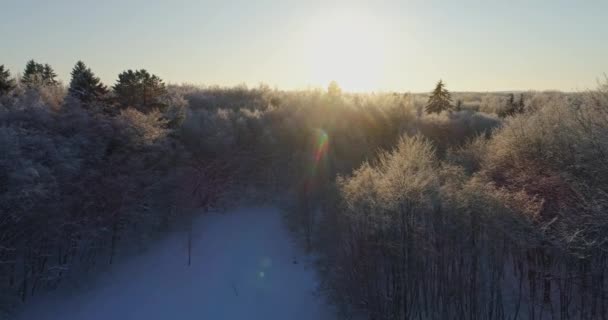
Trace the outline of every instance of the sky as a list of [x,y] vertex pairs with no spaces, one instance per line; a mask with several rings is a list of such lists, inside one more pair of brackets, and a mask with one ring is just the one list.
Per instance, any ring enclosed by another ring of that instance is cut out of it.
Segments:
[[608,25],[605,21],[608,4],[606,0],[566,1],[561,0],[461,1],[381,1],[208,0],[103,0],[0,0],[0,64],[6,65],[13,74],[21,73],[28,59],[51,64],[64,82],[69,82],[69,73],[77,60],[83,60],[107,84],[112,85],[123,70],[144,68],[159,76],[168,83],[229,86],[245,84],[251,87],[262,83],[283,89],[301,89],[326,86],[333,79],[348,91],[398,91],[421,92],[430,91],[439,79],[443,79],[450,90],[458,91],[549,90],[580,91],[594,88],[608,70]]

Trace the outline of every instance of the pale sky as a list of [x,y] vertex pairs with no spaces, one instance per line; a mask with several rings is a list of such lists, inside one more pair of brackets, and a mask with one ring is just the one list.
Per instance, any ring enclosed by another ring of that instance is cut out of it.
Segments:
[[145,68],[168,82],[226,86],[244,83],[255,87],[261,82],[284,89],[324,86],[334,79],[347,90],[424,91],[429,91],[441,77],[453,91],[541,90],[550,89],[578,91],[596,87],[597,79],[608,73],[608,1],[604,0],[450,1],[378,1],[202,0],[163,1],[159,0],[0,0],[0,64],[5,64],[13,74],[21,73],[27,60],[32,59],[52,65],[65,83],[69,82],[69,72],[76,61],[82,59],[107,85],[112,85],[120,72],[127,69]]

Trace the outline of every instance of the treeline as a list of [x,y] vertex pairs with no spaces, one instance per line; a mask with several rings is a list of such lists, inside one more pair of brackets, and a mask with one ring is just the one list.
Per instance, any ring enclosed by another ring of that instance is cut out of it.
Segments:
[[45,289],[57,287],[70,277],[114,262],[127,248],[146,243],[171,225],[186,225],[196,211],[237,201],[282,201],[288,220],[308,248],[320,254],[324,289],[345,316],[355,314],[374,319],[597,319],[606,318],[606,214],[607,91],[605,87],[583,94],[525,92],[509,94],[450,93],[441,81],[431,94],[348,94],[333,83],[327,90],[282,91],[265,86],[225,88],[166,85],[160,78],[144,70],[124,71],[112,87],[105,86],[83,62],[76,63],[68,86],[61,85],[50,66],[31,61],[19,80],[0,65],[0,296],[6,308]]
[[[63,86],[50,66],[31,61],[20,79],[14,79],[2,66],[0,109],[0,289],[4,309],[41,291],[59,286],[67,279],[112,263],[126,250],[147,242],[174,224],[184,225],[201,208],[222,206],[229,199],[267,201],[289,193],[314,208],[319,206],[311,200],[331,183],[337,174],[347,174],[366,160],[375,158],[377,151],[391,149],[403,133],[424,132],[440,147],[461,143],[500,124],[496,116],[466,110],[427,117],[419,114],[415,94],[350,95],[338,89],[285,92],[263,86],[250,89],[244,87],[228,88],[165,85],[160,78],[144,70],[122,72],[112,87],[105,86],[91,69],[80,61],[74,66],[68,86]],[[313,166],[319,137],[323,133],[328,139],[328,155]],[[303,215],[299,223],[307,223],[311,243],[314,230],[311,215]]]

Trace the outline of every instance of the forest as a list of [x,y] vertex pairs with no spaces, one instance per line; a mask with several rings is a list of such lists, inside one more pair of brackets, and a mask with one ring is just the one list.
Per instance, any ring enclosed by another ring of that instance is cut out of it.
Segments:
[[601,81],[596,88],[579,92],[449,92],[447,82],[429,83],[429,93],[388,92],[346,93],[335,81],[326,88],[284,91],[267,85],[224,87],[167,84],[159,77],[143,69],[122,71],[113,86],[106,86],[82,60],[75,64],[68,84],[61,83],[51,65],[30,60],[19,76],[0,65],[0,313],[28,303],[37,294],[58,288],[67,282],[83,281],[175,229],[187,229],[196,215],[245,203],[272,203],[279,206],[297,242],[316,258],[322,293],[335,307],[340,318],[397,319],[608,319],[608,80]]

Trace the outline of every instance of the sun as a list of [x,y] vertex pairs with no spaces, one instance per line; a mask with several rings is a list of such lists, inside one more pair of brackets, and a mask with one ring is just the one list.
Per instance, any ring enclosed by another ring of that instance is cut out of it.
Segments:
[[348,91],[372,91],[380,88],[385,74],[387,56],[387,32],[379,21],[363,13],[345,12],[335,13],[318,16],[313,19],[305,34],[306,42],[305,49],[306,53],[305,57],[309,74],[309,78],[313,83],[326,86],[330,81],[337,81],[342,88]]

